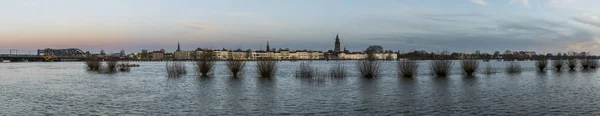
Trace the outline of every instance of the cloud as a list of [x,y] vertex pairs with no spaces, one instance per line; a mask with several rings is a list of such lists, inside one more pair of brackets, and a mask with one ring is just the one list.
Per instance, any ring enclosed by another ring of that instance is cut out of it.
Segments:
[[[575,36],[580,35],[585,35],[589,37],[590,33],[580,28],[575,27],[570,25],[565,22],[559,22],[549,21],[542,19],[532,19],[534,20],[512,21],[499,21],[497,27],[501,32],[517,36],[523,36],[528,38],[541,39],[555,39]],[[576,38],[579,39],[581,38]]]
[[209,31],[209,32],[213,32],[216,30],[213,28],[205,25],[195,24],[182,24],[185,26],[191,28],[202,30]]
[[593,40],[589,41],[582,42],[572,43],[568,45],[567,46],[570,51],[580,51],[584,52],[591,51],[598,51],[596,50],[600,49],[600,38],[594,38]]
[[517,32],[524,32],[541,33],[554,33],[554,31],[550,29],[539,26],[534,24],[516,21],[513,21],[509,22],[504,22],[499,24],[498,27],[503,30]]
[[[386,46],[399,46],[403,49],[421,49],[430,51],[433,50],[445,50],[461,52],[468,52],[478,50],[488,52],[497,50],[502,51],[507,49],[512,50],[530,50],[540,52],[548,52],[552,53],[559,52],[565,52],[569,50],[575,50],[579,51],[583,50],[592,51],[596,51],[600,49],[600,45],[593,31],[590,31],[570,24],[564,21],[550,21],[546,19],[529,19],[525,20],[517,20],[509,21],[495,20],[495,24],[485,25],[474,25],[474,27],[464,28],[466,30],[456,31],[446,31],[442,29],[446,27],[441,26],[442,30],[432,30],[420,32],[405,33],[395,34],[377,35],[368,39],[369,41]],[[577,45],[585,45],[580,47]]]
[[510,3],[513,4],[515,3],[522,4],[528,7],[530,6],[530,0],[510,0]]
[[380,41],[386,43],[401,43],[402,48],[413,49],[419,49],[442,50],[456,51],[471,50],[483,50],[485,51],[502,50],[508,49],[513,50],[529,50],[531,46],[540,43],[540,40],[532,39],[524,39],[516,38],[504,37],[500,35],[479,35],[457,34],[439,34],[424,33],[420,34],[404,34],[397,37],[381,38],[372,38],[368,40]]
[[487,6],[489,4],[484,0],[470,0],[475,3],[483,6]]
[[599,27],[600,27],[600,17],[598,16],[590,16],[586,17],[577,17],[571,18],[574,20],[578,22],[594,26]]
[[417,17],[430,20],[437,21],[449,22],[453,22],[466,21],[464,20],[460,20],[457,18],[477,18],[486,17],[482,14],[478,13],[469,13],[451,14],[446,13],[442,14],[422,14],[416,15]]

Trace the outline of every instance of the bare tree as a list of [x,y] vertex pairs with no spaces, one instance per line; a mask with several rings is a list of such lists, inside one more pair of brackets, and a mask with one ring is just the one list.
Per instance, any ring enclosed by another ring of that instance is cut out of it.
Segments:
[[398,74],[402,76],[403,77],[413,77],[418,73],[418,69],[419,65],[418,62],[410,60],[403,60],[399,62],[397,66]]
[[461,66],[463,70],[464,74],[466,74],[468,76],[473,76],[476,71],[477,73],[477,70],[479,66],[479,62],[476,60],[462,60],[461,62]]
[[260,59],[256,61],[257,63],[257,72],[261,77],[265,77],[269,78],[275,76],[275,74],[277,71],[277,64],[278,62],[276,60],[269,58],[265,59]]
[[201,53],[198,59],[195,64],[196,64],[196,72],[197,74],[201,74],[201,76],[208,76],[209,73],[211,73],[215,64],[216,56],[215,58],[215,53],[212,51],[205,51]]
[[552,63],[554,67],[557,71],[562,71],[560,70],[564,67],[564,63],[565,63],[563,60],[559,59],[557,60],[553,60],[553,63]]
[[512,62],[507,63],[506,70],[507,73],[511,74],[520,73],[521,71],[521,67],[519,63],[514,61],[510,61]]
[[545,71],[546,67],[547,67],[548,63],[546,59],[539,59],[541,60],[537,60],[535,66],[536,64],[536,66],[540,72],[541,72]]
[[242,72],[243,74],[243,68],[244,70],[245,64],[246,62],[243,60],[239,60],[231,59],[226,62],[226,65],[233,77],[238,77]]
[[451,69],[452,64],[452,60],[448,60],[442,59],[444,60],[435,60],[431,61],[431,65],[430,66],[432,73],[432,74],[436,75],[440,77],[444,77],[449,76]]
[[358,61],[356,65],[358,70],[362,77],[367,78],[372,78],[379,77],[380,75],[380,63],[377,61],[370,59],[367,59]]
[[337,62],[333,64],[330,68],[330,77],[335,78],[343,78],[347,76],[347,73],[346,66],[344,66],[341,62]]
[[186,74],[187,73],[185,64],[183,62],[177,61],[167,61],[165,67],[167,71],[167,76],[171,78],[179,77]]

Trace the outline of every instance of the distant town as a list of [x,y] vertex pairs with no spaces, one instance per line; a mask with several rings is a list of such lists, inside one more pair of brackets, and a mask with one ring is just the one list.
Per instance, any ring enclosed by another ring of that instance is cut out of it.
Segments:
[[[483,53],[476,51],[473,53],[464,53],[452,52],[452,53],[445,51],[437,53],[424,51],[425,50],[417,50],[405,53],[401,53],[398,51],[384,50],[382,46],[375,45],[369,46],[363,51],[357,52],[352,52],[345,49],[341,49],[341,44],[339,35],[336,35],[332,50],[327,51],[295,50],[270,48],[269,42],[266,43],[265,50],[254,51],[249,49],[245,50],[239,49],[234,50],[222,49],[207,49],[199,48],[195,50],[181,50],[181,45],[177,43],[177,50],[173,52],[168,52],[163,49],[156,51],[143,50],[139,53],[134,53],[127,55],[123,52],[109,55],[109,56],[120,57],[126,57],[127,59],[140,60],[192,60],[197,59],[205,52],[213,52],[214,57],[219,60],[235,59],[242,60],[272,59],[283,60],[356,60],[365,59],[370,56],[378,60],[400,60],[404,59],[419,60],[448,59],[479,59],[488,60],[492,59],[501,60],[525,60],[548,59],[559,59],[582,58],[598,58],[597,56],[593,56],[586,52],[579,52],[538,54],[532,51],[513,51],[507,50],[503,52],[497,51],[493,53]],[[102,52],[99,54],[92,54],[92,56],[107,56]]]
[[538,54],[532,51],[513,51],[507,50],[503,52],[497,51],[493,53],[483,53],[476,51],[473,53],[467,53],[449,52],[445,51],[435,53],[422,50],[418,50],[402,53],[400,51],[384,50],[382,46],[376,45],[368,46],[364,51],[356,52],[349,51],[344,48],[342,49],[339,35],[336,35],[332,50],[326,51],[298,50],[282,49],[271,48],[269,42],[266,42],[265,50],[260,50],[254,51],[250,49],[243,50],[239,49],[232,50],[230,49],[216,49],[198,48],[194,50],[181,50],[181,43],[177,43],[177,50],[170,52],[163,49],[152,51],[144,49],[137,53],[132,53],[128,54],[122,49],[120,53],[106,54],[102,49],[99,53],[95,54],[75,48],[63,49],[39,49],[37,55],[0,54],[0,61],[4,62],[37,61],[81,61],[91,57],[98,58],[107,58],[123,60],[156,61],[181,60],[194,60],[199,58],[205,53],[210,52],[216,60],[229,60],[227,59],[244,60],[273,59],[280,60],[357,60],[369,58],[380,60],[402,60],[406,59],[415,60],[454,59],[476,59],[489,60],[493,59],[498,60],[516,60],[520,61],[527,60],[550,59],[567,59],[578,58],[595,59],[599,57],[591,55],[587,52],[579,52]]

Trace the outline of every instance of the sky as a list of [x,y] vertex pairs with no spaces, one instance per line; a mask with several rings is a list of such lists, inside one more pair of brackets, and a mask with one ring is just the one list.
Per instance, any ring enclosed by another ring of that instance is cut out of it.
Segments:
[[35,49],[50,48],[77,48],[95,53],[103,49],[108,53],[116,53],[123,49],[127,52],[139,52],[143,49],[174,51],[180,41],[183,50],[192,50],[199,48],[251,49],[256,50],[264,49],[267,40],[272,48],[304,49],[324,51],[333,49],[336,33],[340,36],[342,46],[352,51],[362,51],[370,45],[381,45],[385,49],[404,52],[416,50],[463,52],[471,53],[476,51],[489,52],[510,50],[515,51],[526,50],[541,53],[552,53],[573,51],[600,54],[600,6],[600,0],[367,0],[205,0],[1,0],[0,5],[0,53],[8,53],[10,49],[18,49],[20,53],[35,53]]

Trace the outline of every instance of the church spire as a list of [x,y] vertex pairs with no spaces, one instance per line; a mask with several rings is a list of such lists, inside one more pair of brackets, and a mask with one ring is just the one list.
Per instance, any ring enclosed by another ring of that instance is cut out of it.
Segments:
[[267,40],[266,50],[267,52],[271,50],[270,49],[269,42]]
[[181,51],[180,47],[180,43],[178,41],[177,47],[177,51]]
[[337,54],[341,52],[340,49],[340,45],[339,34],[336,34],[336,37],[334,45],[334,52],[333,50],[334,54],[336,54],[337,57]]

